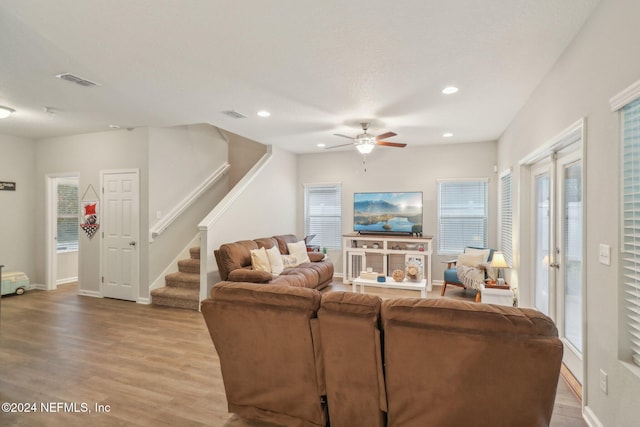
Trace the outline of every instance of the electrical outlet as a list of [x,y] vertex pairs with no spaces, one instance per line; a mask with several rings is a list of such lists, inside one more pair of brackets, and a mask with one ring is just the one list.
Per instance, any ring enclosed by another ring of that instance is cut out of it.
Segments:
[[606,395],[608,392],[608,378],[607,374],[604,370],[600,369],[600,378],[599,385],[600,383],[600,388]]

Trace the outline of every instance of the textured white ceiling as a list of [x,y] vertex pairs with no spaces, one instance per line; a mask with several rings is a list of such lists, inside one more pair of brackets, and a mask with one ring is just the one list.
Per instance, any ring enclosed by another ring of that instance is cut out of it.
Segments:
[[[263,143],[272,144],[299,153],[320,151],[315,144],[339,145],[347,141],[331,134],[357,135],[362,119],[373,119],[372,134],[393,131],[399,135],[390,140],[415,145],[496,140],[596,7],[598,0],[409,0],[392,2],[387,0],[262,0],[242,1],[214,0],[3,0],[0,4],[0,104],[15,108],[16,114],[0,122],[0,133],[37,138],[108,130],[109,123],[127,127],[209,123]],[[85,88],[54,77],[66,71],[101,84],[97,87]],[[248,119],[231,119],[220,112],[233,109],[247,115]],[[461,88],[458,94],[447,96],[440,91],[450,83]],[[273,115],[266,119],[255,116],[258,110],[268,109]],[[444,131],[454,132],[454,138],[442,139]],[[54,108],[55,115],[43,111],[43,107]]]

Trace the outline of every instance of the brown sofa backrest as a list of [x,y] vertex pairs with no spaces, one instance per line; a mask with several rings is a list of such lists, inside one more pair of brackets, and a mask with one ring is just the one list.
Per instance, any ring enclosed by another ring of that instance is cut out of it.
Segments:
[[285,234],[287,235],[282,235],[274,236],[274,238],[277,242],[279,247],[280,252],[284,255],[289,254],[289,252],[287,244],[290,243],[295,243],[299,241],[299,240],[296,235],[292,234]]
[[[262,247],[269,249],[274,246],[277,246],[282,254],[288,254],[288,249],[286,243],[283,243],[284,247],[287,252],[282,252],[282,247],[279,240],[274,237],[268,237],[252,240],[245,240],[232,243],[228,243],[221,245],[219,249],[214,250],[214,256],[216,260],[221,280],[226,281],[230,272],[237,269],[251,267],[251,255],[250,250],[254,249],[258,249]],[[278,236],[285,239],[293,237],[293,242],[297,241],[295,235]]]
[[344,292],[330,292],[322,296],[321,307],[318,314],[322,339],[323,359],[325,363],[325,373],[330,423],[332,427],[350,427],[354,426],[383,427],[385,423],[386,397],[383,372],[380,330],[380,317],[381,299],[377,296]]
[[479,304],[443,299],[397,299],[385,301],[382,306],[382,316],[384,337],[385,376],[388,406],[388,426],[471,426],[475,425],[500,426],[548,426],[553,409],[563,350],[556,328],[551,319],[534,310]]
[[257,419],[288,426],[313,427],[326,426],[326,409],[320,397],[326,394],[322,369],[320,337],[316,315],[320,305],[321,293],[312,289],[272,285],[267,286],[247,283],[220,282],[211,289],[211,298],[202,302],[201,309],[212,339],[219,356],[229,411],[251,419]]

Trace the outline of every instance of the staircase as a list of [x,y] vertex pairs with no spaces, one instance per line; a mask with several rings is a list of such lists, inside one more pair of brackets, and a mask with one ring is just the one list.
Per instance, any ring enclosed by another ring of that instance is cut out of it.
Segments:
[[200,269],[200,247],[194,247],[189,250],[191,258],[178,261],[178,272],[165,275],[165,287],[151,290],[152,304],[159,305],[197,310],[199,309]]

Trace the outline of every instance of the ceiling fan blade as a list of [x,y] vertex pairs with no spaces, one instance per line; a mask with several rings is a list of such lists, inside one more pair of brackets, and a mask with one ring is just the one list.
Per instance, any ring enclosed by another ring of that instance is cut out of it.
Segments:
[[378,141],[391,137],[396,136],[397,134],[393,132],[387,132],[385,133],[384,133],[375,137],[376,141]]
[[335,136],[341,137],[353,140],[355,138],[341,134],[332,134]]
[[332,149],[341,147],[350,146],[354,145],[354,143],[346,143],[348,144],[336,145],[338,146],[325,147],[325,149]]
[[376,144],[376,145],[393,147],[402,148],[406,147],[407,144],[403,143],[399,143],[384,141],[378,141]]

